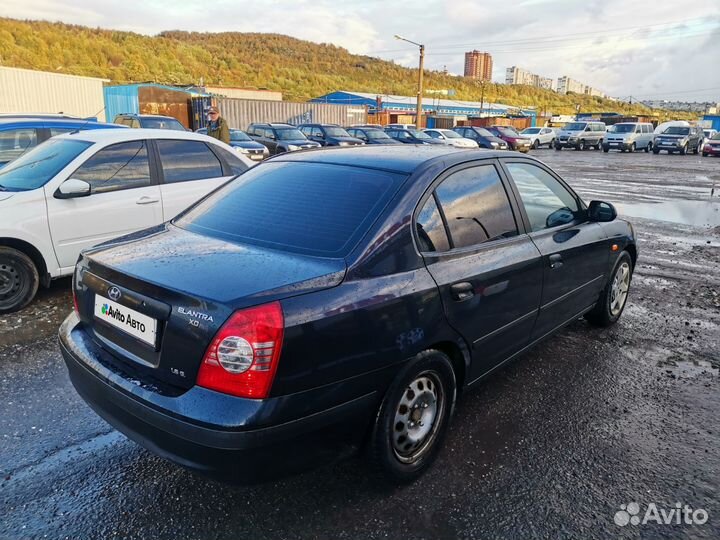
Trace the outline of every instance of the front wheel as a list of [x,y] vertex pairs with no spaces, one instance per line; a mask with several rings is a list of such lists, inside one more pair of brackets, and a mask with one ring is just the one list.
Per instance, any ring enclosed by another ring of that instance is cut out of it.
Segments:
[[698,155],[700,151],[700,143],[698,143],[694,149],[693,152],[693,154]]
[[36,266],[28,256],[17,250],[7,247],[0,247],[0,313],[6,313],[16,311],[26,306],[34,297],[39,287],[39,276]]
[[688,145],[686,144],[681,148],[680,153],[682,155],[686,155],[688,150]]
[[371,462],[387,480],[398,482],[411,482],[429,468],[440,450],[455,402],[456,394],[456,378],[449,358],[437,350],[428,350],[420,353],[403,368],[390,387],[382,403],[375,421],[369,446]]
[[652,142],[650,142],[646,145],[645,150],[645,152],[648,153],[653,150],[653,146]]
[[554,147],[556,143],[556,139],[553,138],[550,142],[548,148],[552,148]]
[[580,140],[576,147],[576,150],[581,151],[585,149],[585,142],[584,140]]
[[625,307],[632,277],[633,269],[632,259],[627,251],[623,251],[618,258],[610,278],[606,286],[603,290],[597,303],[593,309],[584,316],[592,324],[603,327],[609,326],[615,323],[620,317]]
[[537,150],[539,148],[540,144],[538,139],[536,139],[533,141],[532,148],[533,150]]
[[633,142],[630,146],[629,151],[631,153],[635,153],[636,151],[636,143]]
[[656,155],[660,153],[660,150],[656,149],[654,149],[652,150],[653,154],[657,154]]

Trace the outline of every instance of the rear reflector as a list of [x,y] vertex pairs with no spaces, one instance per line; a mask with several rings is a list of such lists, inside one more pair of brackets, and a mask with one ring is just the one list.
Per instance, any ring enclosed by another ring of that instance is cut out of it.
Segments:
[[284,319],[279,301],[235,312],[221,328],[213,339],[205,354],[197,376],[197,384],[208,389],[241,397],[262,399],[268,396],[278,364],[283,341]]

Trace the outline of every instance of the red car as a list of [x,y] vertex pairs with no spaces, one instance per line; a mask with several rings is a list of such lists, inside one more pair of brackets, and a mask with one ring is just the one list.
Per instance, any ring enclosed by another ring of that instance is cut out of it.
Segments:
[[508,145],[510,149],[522,152],[529,152],[531,145],[531,139],[522,136],[513,128],[509,126],[493,126],[486,128],[489,131],[495,136],[505,141]]
[[716,133],[711,139],[707,140],[702,148],[702,154],[704,157],[709,156],[720,156],[720,133]]

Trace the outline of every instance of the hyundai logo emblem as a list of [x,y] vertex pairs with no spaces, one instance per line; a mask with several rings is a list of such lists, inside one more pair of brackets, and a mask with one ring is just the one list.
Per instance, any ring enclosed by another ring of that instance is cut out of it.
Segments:
[[115,286],[113,286],[108,289],[108,295],[110,299],[116,301],[120,299],[122,295],[122,294],[119,288]]

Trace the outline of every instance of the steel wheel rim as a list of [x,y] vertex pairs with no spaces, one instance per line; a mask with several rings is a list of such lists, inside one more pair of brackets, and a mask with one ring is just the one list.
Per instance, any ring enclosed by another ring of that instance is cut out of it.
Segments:
[[0,262],[0,306],[14,304],[13,300],[20,294],[22,286],[22,276],[13,265],[7,262]]
[[392,429],[392,445],[393,451],[398,460],[406,464],[415,463],[429,451],[437,437],[446,405],[446,397],[438,374],[433,371],[426,371],[416,376],[414,380],[405,388],[396,408]]
[[619,315],[625,305],[628,294],[630,282],[630,266],[628,262],[623,262],[615,273],[610,291],[610,311],[613,317]]

